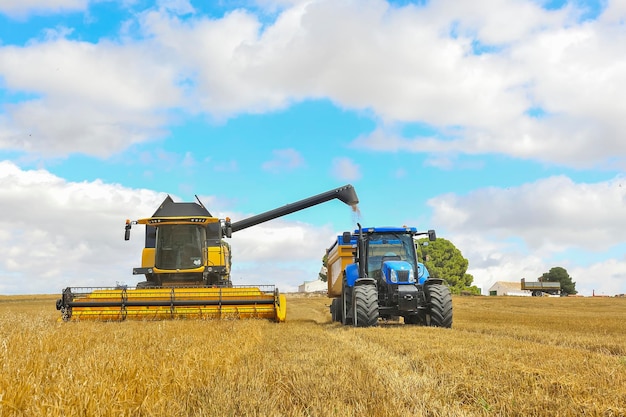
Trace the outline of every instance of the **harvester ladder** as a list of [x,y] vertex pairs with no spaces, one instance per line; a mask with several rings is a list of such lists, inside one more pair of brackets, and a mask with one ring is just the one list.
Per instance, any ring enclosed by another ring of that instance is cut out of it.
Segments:
[[125,320],[127,316],[127,310],[126,305],[128,300],[128,296],[126,287],[124,287],[121,292],[121,306],[120,311],[122,320]]

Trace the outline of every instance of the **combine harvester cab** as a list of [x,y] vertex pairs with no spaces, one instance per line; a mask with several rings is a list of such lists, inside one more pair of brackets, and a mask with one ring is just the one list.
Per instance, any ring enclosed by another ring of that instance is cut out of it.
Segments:
[[286,298],[273,286],[233,286],[230,278],[231,266],[231,246],[224,240],[237,231],[335,199],[352,206],[358,205],[358,198],[352,185],[345,186],[316,195],[237,222],[213,217],[200,201],[189,203],[176,203],[168,196],[151,217],[134,221],[126,220],[125,239],[129,241],[132,225],[145,225],[145,246],[143,250],[141,267],[133,268],[133,275],[144,275],[146,279],[133,288],[124,286],[103,288],[67,287],[56,305],[63,321],[84,320],[116,321],[130,319],[153,320],[179,318],[263,318],[282,323],[286,318]]

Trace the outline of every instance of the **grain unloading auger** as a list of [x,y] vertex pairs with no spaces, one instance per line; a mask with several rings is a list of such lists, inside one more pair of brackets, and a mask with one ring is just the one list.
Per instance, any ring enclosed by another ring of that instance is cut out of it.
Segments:
[[151,217],[134,221],[126,220],[125,240],[129,240],[132,225],[140,224],[145,225],[145,246],[142,253],[142,267],[133,268],[133,275],[145,275],[146,280],[133,287],[86,288],[72,287],[65,288],[56,304],[64,321],[77,320],[103,320],[193,318],[265,318],[280,322],[286,319],[286,299],[274,286],[233,286],[230,276],[231,268],[231,247],[223,238],[230,238],[234,232],[335,199],[352,206],[358,205],[358,196],[350,184],[232,223],[229,218],[221,219],[212,216],[200,201],[176,203],[168,196]]

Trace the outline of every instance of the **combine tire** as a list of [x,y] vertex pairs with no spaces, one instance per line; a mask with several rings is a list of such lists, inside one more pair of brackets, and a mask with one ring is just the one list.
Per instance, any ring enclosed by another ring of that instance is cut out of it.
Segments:
[[452,298],[448,287],[441,284],[433,284],[428,286],[427,294],[430,305],[430,318],[429,325],[435,327],[441,327],[450,328],[452,325],[453,314],[452,309]]
[[377,325],[379,316],[378,301],[378,293],[375,285],[359,285],[354,287],[353,292],[354,320],[354,327],[368,327]]

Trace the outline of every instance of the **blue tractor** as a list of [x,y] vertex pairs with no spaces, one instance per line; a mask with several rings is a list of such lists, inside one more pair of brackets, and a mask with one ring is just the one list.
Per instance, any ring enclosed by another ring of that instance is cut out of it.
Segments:
[[364,228],[360,226],[354,233],[344,232],[327,251],[328,294],[333,300],[330,307],[332,319],[346,325],[365,327],[377,325],[380,319],[387,320],[395,320],[404,317],[404,323],[448,328],[452,326],[453,311],[450,291],[443,279],[431,277],[423,263],[418,260],[416,245],[416,237],[427,234],[430,242],[436,240],[435,231],[419,232],[413,227],[382,227]]

